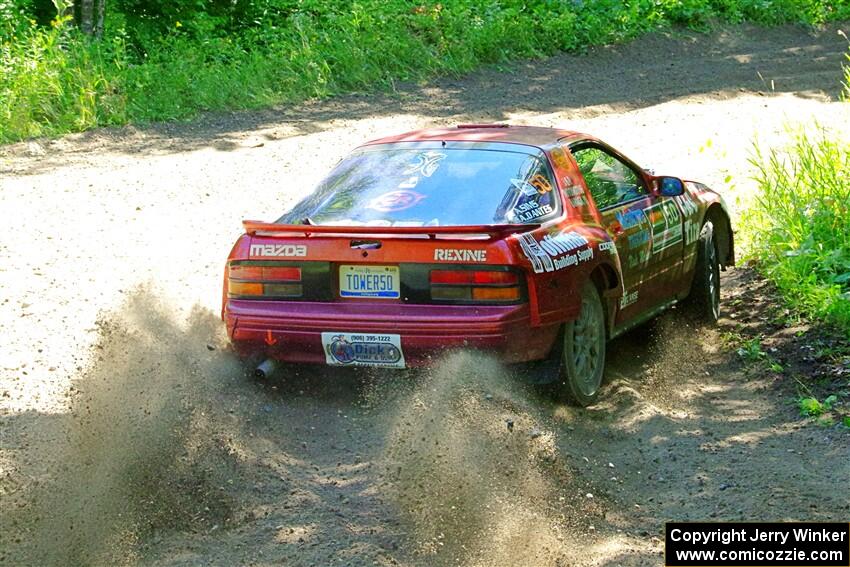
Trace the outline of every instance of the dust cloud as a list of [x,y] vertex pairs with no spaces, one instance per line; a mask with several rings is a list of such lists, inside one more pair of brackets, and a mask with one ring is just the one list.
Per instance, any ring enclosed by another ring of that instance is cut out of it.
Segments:
[[41,476],[4,508],[4,521],[11,529],[1,530],[10,541],[2,542],[10,565],[123,565],[135,563],[138,542],[154,531],[162,529],[189,529],[212,522],[227,524],[233,507],[223,488],[223,477],[234,464],[225,447],[217,442],[216,415],[226,409],[216,401],[229,380],[241,375],[239,364],[218,347],[224,338],[219,320],[209,311],[195,307],[184,326],[177,324],[167,306],[159,302],[152,290],[140,288],[116,311],[103,316],[98,322],[99,335],[90,364],[72,386],[73,397],[69,414],[41,416],[61,420],[56,436],[35,449],[32,466]]
[[421,378],[414,393],[399,401],[387,442],[387,491],[391,494],[411,528],[412,546],[432,564],[479,566],[546,565],[574,565],[583,547],[574,541],[587,535],[583,527],[602,517],[598,504],[578,487],[575,472],[559,452],[557,434],[538,395],[522,386],[505,368],[487,356],[469,353],[455,353],[445,358]]

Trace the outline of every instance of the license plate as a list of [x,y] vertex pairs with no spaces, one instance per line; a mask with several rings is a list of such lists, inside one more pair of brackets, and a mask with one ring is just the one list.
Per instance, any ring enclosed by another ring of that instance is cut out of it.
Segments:
[[339,282],[340,296],[353,298],[362,297],[396,299],[400,298],[400,287],[399,268],[395,266],[373,266],[351,265],[341,265],[339,272]]
[[335,366],[366,366],[396,368],[406,368],[399,335],[366,334],[337,332],[323,332],[321,336],[327,364]]

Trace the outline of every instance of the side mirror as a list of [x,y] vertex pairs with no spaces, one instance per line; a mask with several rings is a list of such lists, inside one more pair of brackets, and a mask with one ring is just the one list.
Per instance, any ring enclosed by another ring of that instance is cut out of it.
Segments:
[[657,178],[660,196],[672,197],[679,196],[684,194],[684,184],[682,180],[675,177],[664,176]]

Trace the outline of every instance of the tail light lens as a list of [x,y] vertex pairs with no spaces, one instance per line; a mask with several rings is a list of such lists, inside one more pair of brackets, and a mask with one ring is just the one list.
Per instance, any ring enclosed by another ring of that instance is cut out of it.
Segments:
[[430,275],[431,299],[437,301],[496,303],[513,303],[519,301],[522,297],[522,293],[519,276],[516,272],[501,270],[431,270]]
[[303,296],[302,271],[299,266],[281,265],[267,262],[259,263],[244,262],[230,265],[228,271],[228,295],[232,297],[296,298]]

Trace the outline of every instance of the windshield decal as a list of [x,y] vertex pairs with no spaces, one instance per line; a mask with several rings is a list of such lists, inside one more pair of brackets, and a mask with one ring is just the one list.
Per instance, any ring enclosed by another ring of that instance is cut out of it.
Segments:
[[446,154],[434,151],[422,152],[416,156],[416,162],[408,166],[404,171],[404,175],[410,175],[418,173],[426,177],[431,177],[438,169],[441,161],[447,157]]
[[380,212],[392,212],[404,210],[414,206],[427,197],[414,191],[406,190],[398,190],[385,193],[373,199],[366,207]]

